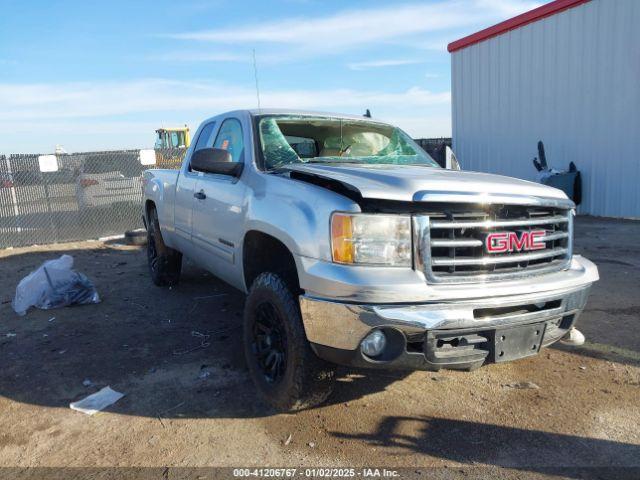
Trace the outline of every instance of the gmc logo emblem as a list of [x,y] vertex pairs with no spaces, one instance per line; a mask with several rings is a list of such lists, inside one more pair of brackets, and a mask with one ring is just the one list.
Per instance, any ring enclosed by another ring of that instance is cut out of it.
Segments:
[[497,232],[487,235],[485,242],[486,249],[488,253],[498,253],[517,252],[525,250],[538,250],[546,248],[545,242],[542,239],[546,234],[545,230],[533,230],[523,232],[519,235],[515,232]]

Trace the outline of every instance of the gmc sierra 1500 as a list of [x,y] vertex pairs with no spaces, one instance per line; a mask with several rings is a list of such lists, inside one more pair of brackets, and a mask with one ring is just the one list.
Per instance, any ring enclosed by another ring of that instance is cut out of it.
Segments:
[[573,327],[599,274],[594,263],[572,253],[573,203],[559,190],[534,183],[495,175],[442,169],[399,128],[366,118],[307,112],[264,110],[231,112],[208,119],[198,129],[180,170],[147,170],[144,175],[144,218],[148,233],[148,259],[152,280],[158,285],[174,285],[179,278],[183,253],[230,285],[248,293],[243,321],[245,353],[250,374],[265,399],[279,410],[296,410],[322,403],[331,392],[337,364],[363,367],[436,370],[446,368],[470,370],[486,363],[508,361],[537,354],[541,348],[560,340],[577,345],[585,338]]

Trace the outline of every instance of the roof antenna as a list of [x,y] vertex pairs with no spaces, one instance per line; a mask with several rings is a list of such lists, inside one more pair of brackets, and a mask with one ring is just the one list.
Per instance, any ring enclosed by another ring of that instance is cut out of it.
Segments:
[[257,68],[256,56],[255,47],[253,50],[253,59],[254,73],[256,89],[257,101],[258,109],[259,113],[261,112],[260,96],[258,79]]

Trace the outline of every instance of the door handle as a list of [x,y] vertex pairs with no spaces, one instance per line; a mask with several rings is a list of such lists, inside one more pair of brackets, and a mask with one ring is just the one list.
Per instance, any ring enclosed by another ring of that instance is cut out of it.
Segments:
[[202,200],[206,199],[206,195],[203,190],[199,190],[201,191],[194,193],[194,197],[200,200]]

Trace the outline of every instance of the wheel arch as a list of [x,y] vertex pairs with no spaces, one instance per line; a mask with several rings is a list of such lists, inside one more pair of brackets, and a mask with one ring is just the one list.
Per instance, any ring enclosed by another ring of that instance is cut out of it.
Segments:
[[157,212],[157,207],[154,200],[150,199],[147,199],[144,204],[144,212],[143,210],[144,216],[145,226],[148,226],[149,219],[149,215],[151,211],[151,209],[155,209]]
[[250,289],[254,280],[263,272],[271,272],[281,276],[293,294],[297,295],[301,293],[297,264],[293,252],[282,240],[273,235],[260,230],[253,229],[246,232],[243,239],[242,258],[242,270],[246,292]]

